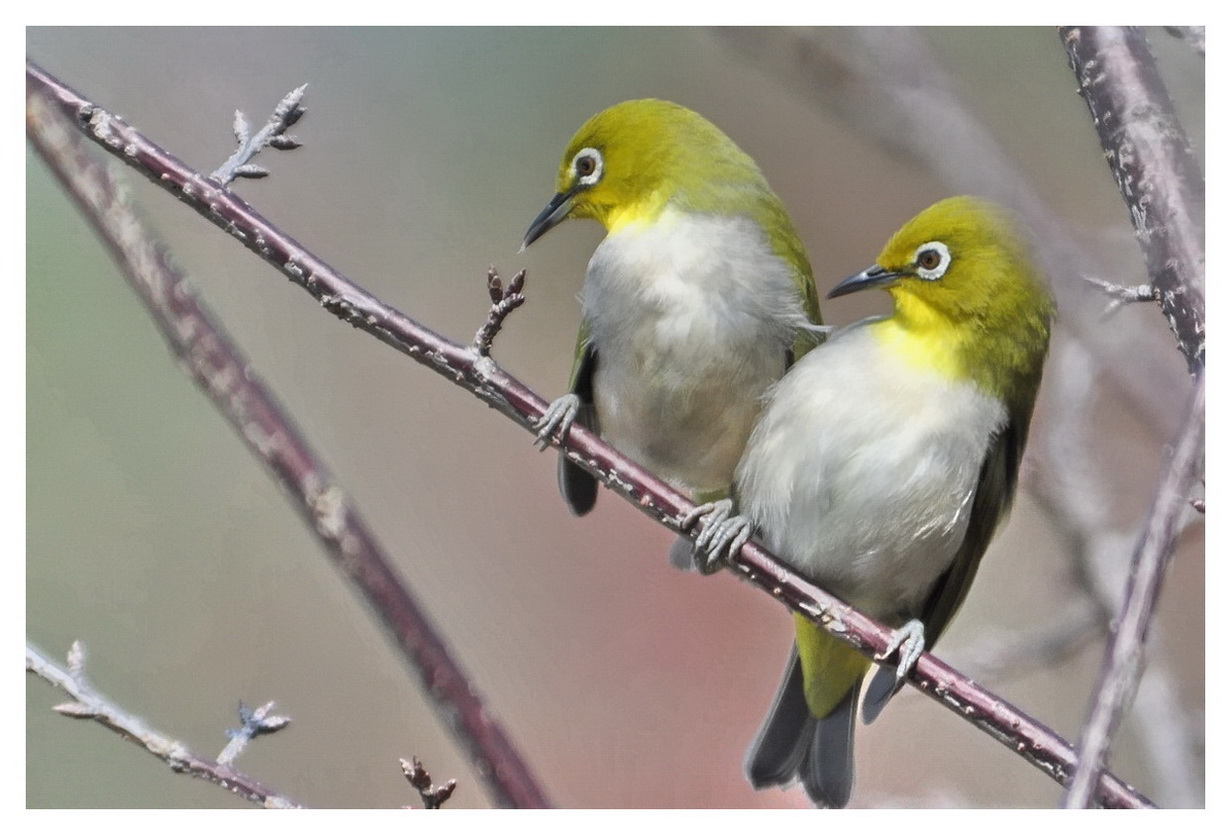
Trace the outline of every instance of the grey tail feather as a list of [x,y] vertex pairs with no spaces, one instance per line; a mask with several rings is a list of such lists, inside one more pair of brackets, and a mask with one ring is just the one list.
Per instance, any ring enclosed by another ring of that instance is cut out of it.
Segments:
[[829,716],[819,720],[810,714],[804,695],[802,667],[794,645],[787,670],[768,716],[749,749],[745,762],[745,773],[753,787],[759,789],[774,785],[787,785],[798,776],[811,800],[818,806],[840,808],[848,802],[853,780],[853,735],[855,708],[860,688],[857,682]]
[[903,686],[904,680],[898,679],[895,668],[881,667],[877,668],[865,695],[862,708],[862,716],[864,724],[869,724],[877,718],[888,702]]
[[816,723],[812,733],[808,755],[801,765],[799,775],[806,792],[816,806],[826,808],[844,808],[849,801],[853,782],[853,740],[857,700],[860,688],[857,683],[847,693],[830,714]]
[[802,669],[796,648],[793,644],[785,674],[768,715],[750,747],[745,760],[745,773],[752,786],[757,789],[786,784],[793,780],[807,751],[807,741],[812,737],[811,728],[818,722],[808,711],[804,695]]
[[558,469],[558,482],[559,490],[570,510],[574,515],[580,517],[592,510],[596,502],[598,487],[597,481],[592,474],[568,460],[563,453],[559,456]]

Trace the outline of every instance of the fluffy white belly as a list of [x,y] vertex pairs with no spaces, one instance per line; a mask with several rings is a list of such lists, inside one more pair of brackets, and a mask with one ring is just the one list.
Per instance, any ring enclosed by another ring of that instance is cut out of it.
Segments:
[[1008,419],[1004,406],[970,384],[956,382],[918,368],[885,350],[866,324],[841,332],[803,358],[776,387],[737,473],[740,512],[752,519],[770,548],[804,574],[854,605],[891,622],[918,608],[933,581],[949,566],[966,532],[973,495],[991,437]]
[[692,491],[726,489],[759,411],[764,390],[782,375],[796,329],[808,325],[800,297],[786,264],[771,251],[758,227],[746,218],[719,218],[668,212],[653,225],[633,226],[609,236],[594,253],[583,292],[583,311],[598,358],[593,384],[601,432],[612,444],[665,479]]

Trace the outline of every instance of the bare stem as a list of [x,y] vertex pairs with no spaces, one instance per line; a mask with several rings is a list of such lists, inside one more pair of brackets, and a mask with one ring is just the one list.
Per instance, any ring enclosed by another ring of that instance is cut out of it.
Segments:
[[[111,114],[32,65],[27,66],[28,85],[42,91],[71,117],[85,134],[232,235],[283,272],[343,320],[370,333],[427,366],[529,429],[541,418],[548,404],[492,361],[471,348],[447,340],[368,294],[282,232],[234,195],[218,188]],[[1051,730],[926,652],[907,677],[912,684],[1062,783],[1067,782],[1077,759],[1071,746]],[[893,632],[800,577],[755,542],[749,542],[731,559],[733,571],[869,657],[885,652]],[[585,429],[574,423],[563,440],[563,453],[655,520],[678,532],[678,520],[696,507],[691,501]],[[1152,806],[1148,799],[1106,771],[1099,778],[1099,799],[1103,805],[1121,807]]]
[[[391,560],[350,499],[226,333],[203,306],[133,210],[113,172],[89,152],[89,146],[44,96],[45,89],[35,83],[28,98],[28,133],[36,148],[102,237],[184,368],[234,427],[242,440],[283,486],[334,563],[368,601],[410,665],[439,715],[485,775],[497,805],[538,808],[549,805],[536,779],[501,724],[494,718],[415,596],[393,568]],[[249,243],[260,237],[262,231],[246,226]],[[215,184],[209,184],[209,194],[227,194]],[[337,301],[334,310],[350,309],[345,301]],[[191,182],[205,184],[209,182],[195,173]],[[311,272],[302,278],[313,282]]]
[[1197,378],[1181,433],[1175,443],[1150,511],[1133,553],[1133,568],[1119,621],[1108,647],[1104,668],[1090,716],[1083,728],[1079,763],[1065,800],[1066,808],[1086,808],[1093,798],[1095,778],[1102,768],[1114,733],[1139,681],[1143,649],[1165,571],[1172,555],[1181,514],[1188,505],[1188,493],[1204,450],[1204,376],[1202,372]]
[[28,641],[26,647],[26,670],[66,692],[76,701],[56,706],[57,712],[70,717],[93,720],[140,746],[169,765],[173,771],[191,775],[223,787],[251,802],[270,808],[299,808],[299,804],[265,786],[253,778],[233,768],[230,763],[212,760],[194,753],[185,745],[150,727],[141,719],[124,711],[94,689],[85,675],[85,649],[75,640],[68,654],[68,669],[61,668]]

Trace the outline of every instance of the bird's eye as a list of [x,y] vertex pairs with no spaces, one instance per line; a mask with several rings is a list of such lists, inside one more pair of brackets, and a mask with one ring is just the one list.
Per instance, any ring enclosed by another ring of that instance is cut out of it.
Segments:
[[602,177],[603,169],[603,162],[601,154],[594,148],[584,148],[575,155],[572,164],[573,169],[578,185],[585,186],[594,185]]
[[946,245],[940,242],[930,242],[922,245],[916,250],[915,259],[916,272],[919,277],[931,281],[938,280],[944,275],[951,261],[950,253]]

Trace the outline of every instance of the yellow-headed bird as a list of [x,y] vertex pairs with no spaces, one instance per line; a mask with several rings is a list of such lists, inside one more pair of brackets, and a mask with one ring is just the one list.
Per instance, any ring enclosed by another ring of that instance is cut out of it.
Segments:
[[[836,285],[829,298],[869,288],[887,289],[895,304],[892,315],[864,320],[840,331],[805,357],[774,387],[737,469],[735,495],[740,516],[728,518],[729,501],[709,508],[701,540],[714,560],[751,532],[804,576],[864,612],[895,627],[899,666],[878,669],[864,700],[864,721],[874,719],[920,654],[935,642],[965,597],[995,529],[1008,510],[1047,350],[1053,304],[1043,279],[1009,219],[992,205],[970,197],[953,197],[927,208],[892,237],[874,266]],[[816,805],[840,808],[848,802],[853,778],[852,748],[855,707],[869,660],[796,615],[796,639],[788,669],[772,709],[750,749],[744,768],[756,788],[799,780]]]
[[[582,126],[567,147],[557,178],[557,193],[526,231],[523,249],[566,218],[599,220],[608,233],[591,258],[581,295],[582,317],[569,393],[554,402],[538,428],[541,441],[578,420],[638,463],[694,497],[713,498],[728,493],[735,467],[762,404],[762,394],[823,334],[816,291],[806,254],[783,205],[753,161],[713,124],[691,110],[670,102],[650,99],[623,102],[598,113]],[[581,515],[593,508],[598,487],[593,477],[561,455],[559,474],[560,490],[574,514]]]

